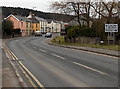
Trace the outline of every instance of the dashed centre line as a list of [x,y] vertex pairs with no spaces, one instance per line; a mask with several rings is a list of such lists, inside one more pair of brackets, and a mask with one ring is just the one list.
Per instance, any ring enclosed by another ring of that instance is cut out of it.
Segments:
[[[96,69],[90,67],[79,63],[81,63],[73,62],[74,64],[78,65],[90,70],[92,70],[93,71],[104,75],[109,75],[109,74],[103,72]],[[62,56],[56,55],[56,54],[52,54],[54,56],[58,57],[58,58],[65,59],[64,57],[61,57]],[[72,61],[71,61],[72,62]]]
[[90,67],[76,62],[72,62],[75,64],[83,67],[96,72],[101,73],[99,74],[110,75],[108,74],[103,72]]
[[29,44],[25,44],[28,46],[29,46]]
[[36,47],[32,47],[35,48],[36,50]]
[[52,55],[62,59],[66,59],[65,58],[55,54],[52,54]]
[[[47,51],[42,49],[37,49],[39,50],[45,53],[47,53]],[[36,49],[38,48],[36,47],[32,47],[35,49]]]
[[39,50],[46,53],[47,51],[40,49]]

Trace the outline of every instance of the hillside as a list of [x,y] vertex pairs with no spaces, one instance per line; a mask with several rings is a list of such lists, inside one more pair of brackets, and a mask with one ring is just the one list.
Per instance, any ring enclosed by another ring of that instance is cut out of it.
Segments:
[[16,7],[18,8],[14,7],[2,7],[2,14],[3,18],[4,18],[11,14],[17,15],[28,16],[30,11],[32,11],[35,15],[45,19],[54,19],[55,20],[67,22],[71,20],[72,18],[73,20],[73,16],[66,15],[53,13],[47,13],[39,11],[37,11],[30,9],[22,8]]

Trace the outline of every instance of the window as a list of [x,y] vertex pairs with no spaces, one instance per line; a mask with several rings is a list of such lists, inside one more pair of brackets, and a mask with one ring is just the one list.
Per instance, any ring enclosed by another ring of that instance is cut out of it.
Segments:
[[30,28],[32,28],[32,23],[30,23]]
[[28,23],[26,23],[26,27],[28,28]]
[[36,23],[36,29],[38,27]]
[[21,22],[21,27],[23,27],[23,22]]

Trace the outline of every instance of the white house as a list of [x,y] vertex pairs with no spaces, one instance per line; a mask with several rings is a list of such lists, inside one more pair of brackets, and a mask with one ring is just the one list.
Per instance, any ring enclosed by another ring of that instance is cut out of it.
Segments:
[[47,26],[47,32],[60,32],[61,30],[61,23],[58,21],[50,19],[46,19],[48,23]]

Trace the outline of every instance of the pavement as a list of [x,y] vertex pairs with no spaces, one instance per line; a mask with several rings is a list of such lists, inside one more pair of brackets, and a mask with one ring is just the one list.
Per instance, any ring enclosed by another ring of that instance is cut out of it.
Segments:
[[[23,85],[22,87],[21,81],[19,77],[19,74],[17,74],[17,70],[15,68],[14,64],[12,63],[12,59],[8,58],[8,56],[5,51],[5,49],[3,46],[2,51],[2,89],[8,88],[12,88],[17,87],[18,89],[22,89]],[[10,39],[6,39],[1,41],[5,42],[3,43],[5,43]]]
[[52,45],[62,47],[74,49],[80,50],[87,51],[95,53],[103,54],[117,57],[120,57],[120,52],[118,51],[109,50],[97,48],[85,47],[71,46],[62,45],[53,43],[52,44],[51,39],[50,39],[46,42],[50,45]]
[[18,79],[15,73],[15,71],[12,66],[10,62],[6,56],[4,51],[2,51],[2,87],[21,87]]

